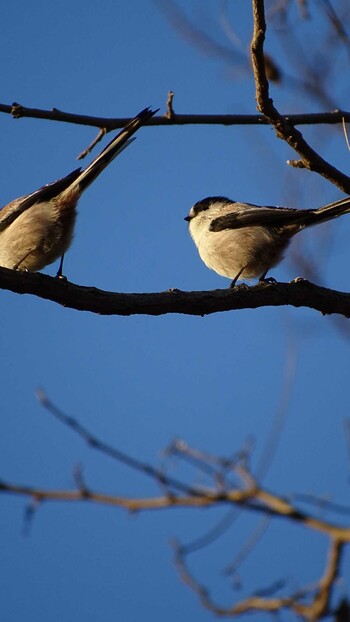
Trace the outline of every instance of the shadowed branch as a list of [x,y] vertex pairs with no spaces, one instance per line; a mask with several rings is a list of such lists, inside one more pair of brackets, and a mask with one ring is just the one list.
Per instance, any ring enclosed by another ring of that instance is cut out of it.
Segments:
[[73,283],[38,273],[29,273],[0,268],[0,289],[8,290],[19,294],[30,294],[59,304],[65,307],[81,311],[87,311],[101,315],[115,315],[126,316],[143,314],[157,316],[172,313],[203,316],[213,313],[269,306],[289,306],[311,308],[324,315],[338,314],[350,318],[350,294],[324,288],[301,279],[286,283],[262,283],[249,287],[242,285],[231,288],[206,291],[195,291],[189,292],[175,289],[154,293],[119,293],[102,290],[95,287],[80,286]]

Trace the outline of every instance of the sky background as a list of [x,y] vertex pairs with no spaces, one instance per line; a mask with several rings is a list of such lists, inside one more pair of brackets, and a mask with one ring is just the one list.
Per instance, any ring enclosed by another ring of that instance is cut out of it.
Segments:
[[[101,439],[148,463],[164,465],[164,449],[177,437],[203,452],[231,457],[250,439],[255,444],[250,466],[255,471],[267,450],[271,462],[263,483],[278,494],[310,493],[347,504],[349,492],[349,451],[344,424],[349,415],[350,325],[341,318],[326,318],[311,310],[279,307],[223,313],[202,318],[173,315],[158,317],[101,317],[64,308],[38,298],[1,291],[0,359],[2,431],[0,439],[0,474],[5,481],[57,489],[74,488],[74,465],[81,464],[88,487],[115,494],[139,497],[159,494],[159,489],[147,478],[95,452],[40,407],[34,393],[41,386],[60,409],[75,417]],[[174,108],[179,113],[255,113],[254,86],[246,54],[253,29],[250,2],[180,1],[193,23],[227,50],[195,44],[169,21],[168,3],[143,0],[93,2],[89,1],[29,2],[3,3],[0,11],[1,103],[113,117],[129,117],[148,105],[164,112],[168,90],[175,91]],[[286,160],[296,156],[268,127],[196,126],[141,128],[133,145],[112,163],[81,199],[74,243],[66,257],[64,271],[71,282],[119,292],[154,292],[174,288],[199,291],[227,287],[229,281],[208,270],[200,260],[183,220],[193,203],[211,194],[260,204],[316,207],[341,197],[341,192],[313,173],[288,167]],[[227,509],[146,512],[131,516],[126,511],[89,504],[46,503],[37,510],[28,535],[23,535],[26,499],[3,495],[0,499],[1,550],[0,615],[2,622],[25,620],[67,621],[166,620],[170,622],[214,619],[179,578],[172,562],[171,538],[187,543],[205,534],[227,514]],[[283,578],[289,591],[318,580],[324,569],[328,541],[322,536],[282,521],[273,521],[254,551],[239,569],[235,580],[224,573],[259,524],[260,517],[243,514],[219,540],[189,558],[190,567],[220,605],[226,606]],[[349,56],[334,36],[327,39],[325,15],[310,2],[311,20],[302,20],[296,8],[291,14],[288,29],[274,23],[268,34],[266,48],[288,76],[270,88],[276,105],[283,113],[349,108]],[[76,157],[97,134],[94,128],[30,119],[14,120],[4,113],[0,117],[1,204],[65,175],[77,166]],[[282,264],[272,272],[279,281],[307,275],[319,284],[349,292],[349,254],[350,218],[345,218],[299,235]],[[349,171],[350,156],[341,128],[321,126],[303,128],[306,138],[336,166]],[[331,102],[297,89],[296,77],[310,80],[313,67]],[[204,482],[202,474],[173,460],[166,463],[169,474],[196,483]],[[273,427],[283,414],[285,422],[274,454],[266,449]],[[337,584],[336,599],[349,593],[349,555],[344,560],[344,579]],[[333,74],[321,63],[328,45]],[[44,270],[55,275],[56,264]],[[349,10],[342,23],[349,25]]]

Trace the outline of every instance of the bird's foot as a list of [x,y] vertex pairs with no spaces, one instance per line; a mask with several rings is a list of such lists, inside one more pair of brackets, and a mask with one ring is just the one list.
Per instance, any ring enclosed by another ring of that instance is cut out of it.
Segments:
[[67,277],[58,271],[55,277],[58,280],[62,282],[67,283],[68,281]]
[[271,277],[261,277],[258,282],[258,283],[265,284],[273,284],[277,283],[277,280],[275,278]]
[[231,289],[236,288],[242,290],[249,290],[249,286],[245,283],[236,284],[236,280],[233,280],[230,285],[229,288]]
[[298,277],[294,278],[294,279],[290,281],[290,284],[303,282],[307,282],[307,280],[302,277]]

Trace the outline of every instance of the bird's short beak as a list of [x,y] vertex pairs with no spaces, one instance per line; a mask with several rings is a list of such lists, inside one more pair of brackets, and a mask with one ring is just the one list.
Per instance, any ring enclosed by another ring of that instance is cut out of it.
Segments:
[[188,222],[191,220],[191,217],[189,216],[187,216],[183,219]]

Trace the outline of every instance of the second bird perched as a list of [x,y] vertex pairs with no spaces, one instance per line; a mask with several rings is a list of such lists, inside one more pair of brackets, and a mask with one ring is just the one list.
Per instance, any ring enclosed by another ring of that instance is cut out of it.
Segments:
[[350,212],[350,196],[317,209],[302,210],[291,208],[262,206],[232,201],[225,196],[206,197],[194,205],[185,219],[189,222],[189,230],[204,263],[211,269],[223,276],[233,279],[231,286],[239,279],[247,279],[258,278],[264,280],[269,269],[279,263],[293,236],[305,228],[333,219]]
[[[63,256],[71,244],[74,232],[74,227],[77,213],[76,209],[79,198],[86,188],[93,182],[115,157],[135,139],[130,137],[149,119],[156,113],[147,107],[128,122],[122,130],[84,170],[78,168],[65,177],[47,185],[28,195],[16,199],[2,208],[0,212],[0,266],[15,269],[31,271],[37,271]],[[62,260],[59,271],[61,275]]]

